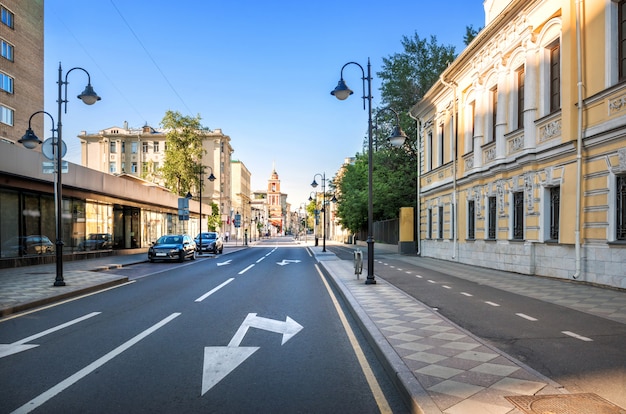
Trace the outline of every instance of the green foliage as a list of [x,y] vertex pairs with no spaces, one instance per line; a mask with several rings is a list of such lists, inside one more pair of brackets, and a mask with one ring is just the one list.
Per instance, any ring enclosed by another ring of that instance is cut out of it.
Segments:
[[202,126],[200,116],[193,117],[183,116],[178,111],[167,111],[160,124],[167,130],[164,163],[160,170],[165,182],[166,187],[180,196],[184,196],[188,192],[199,188],[202,156],[205,152],[202,145],[202,134],[208,129]]
[[463,40],[466,46],[470,44],[477,35],[482,28],[476,29],[471,24],[470,26],[466,26],[466,33]]
[[[416,34],[412,37],[403,37],[402,44],[404,51],[383,59],[382,70],[376,74],[382,80],[381,93],[381,107],[373,110],[374,125],[373,182],[373,215],[374,221],[397,218],[401,207],[416,206],[418,144],[416,122],[409,117],[408,112],[436,82],[440,75],[455,58],[455,47],[437,44],[435,35],[423,40]],[[368,200],[368,158],[366,154],[357,154],[354,164],[346,166],[343,175],[334,183],[338,190],[339,200],[337,207],[337,215],[342,226],[352,232],[367,230]],[[408,138],[403,148],[394,148],[386,141],[396,123],[396,115],[389,108],[396,111],[400,119],[400,125]]]
[[220,225],[220,218],[219,207],[216,203],[212,202],[211,204],[211,208],[212,210],[211,214],[207,216],[207,228],[212,231],[215,231]]

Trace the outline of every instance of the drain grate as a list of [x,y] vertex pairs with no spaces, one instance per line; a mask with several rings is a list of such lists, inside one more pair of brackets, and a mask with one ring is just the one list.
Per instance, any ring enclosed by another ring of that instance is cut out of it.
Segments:
[[505,398],[526,414],[626,414],[625,410],[595,394],[591,393],[582,393],[580,394],[537,395],[535,396],[506,396]]

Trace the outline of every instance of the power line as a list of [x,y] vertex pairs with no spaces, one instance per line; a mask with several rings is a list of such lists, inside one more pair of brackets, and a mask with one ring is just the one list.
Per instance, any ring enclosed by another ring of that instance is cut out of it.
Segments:
[[121,12],[115,4],[113,0],[109,0],[121,18],[135,38],[148,56],[152,62],[176,96],[177,96],[187,110],[190,116],[193,116],[193,113],[179,94],[160,67],[132,28],[124,17]]

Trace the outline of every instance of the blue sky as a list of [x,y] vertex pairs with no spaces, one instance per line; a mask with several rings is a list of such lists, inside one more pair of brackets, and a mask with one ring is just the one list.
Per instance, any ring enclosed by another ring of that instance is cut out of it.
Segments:
[[[132,128],[148,124],[157,127],[167,110],[176,110],[185,115],[201,115],[204,127],[221,130],[230,137],[235,151],[232,158],[242,161],[252,173],[252,189],[265,189],[274,165],[281,180],[281,189],[295,210],[308,199],[314,174],[326,172],[326,178],[332,178],[345,159],[362,151],[363,138],[367,135],[367,111],[363,110],[361,71],[355,64],[344,69],[344,79],[355,93],[347,101],[339,101],[329,94],[339,81],[341,66],[354,60],[366,68],[368,56],[372,64],[374,108],[380,103],[379,80],[376,75],[384,58],[402,52],[402,36],[437,37],[438,44],[455,45],[458,54],[462,51],[465,26],[484,27],[484,10],[481,0],[398,1],[390,2],[326,0],[306,1],[290,0],[171,1],[153,0],[46,0],[44,17],[45,43],[45,110],[56,115],[58,65],[61,61],[64,71],[79,66],[90,72],[92,85],[103,100],[90,107],[73,98],[81,92],[88,81],[82,71],[73,71],[69,76],[67,113],[63,113],[63,137],[68,149],[65,159],[80,165],[80,145],[77,136],[83,130],[91,133],[127,122]],[[410,108],[395,108],[404,112]]]

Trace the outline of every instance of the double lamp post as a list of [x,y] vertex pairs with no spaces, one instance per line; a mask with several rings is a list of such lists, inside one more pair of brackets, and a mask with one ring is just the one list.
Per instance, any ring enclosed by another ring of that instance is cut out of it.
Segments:
[[[198,254],[203,256],[202,247],[202,198],[203,176],[204,166],[200,165],[199,194],[199,250]],[[208,179],[211,182],[215,181],[216,178],[213,173],[212,167],[209,166],[210,172]],[[186,195],[187,200],[193,198],[190,191]]]
[[[368,57],[367,70],[367,75],[364,69],[359,63],[353,62],[349,62],[343,65],[341,69],[339,82],[331,94],[340,100],[344,100],[354,93],[346,84],[343,78],[343,71],[345,67],[352,64],[356,65],[361,69],[363,85],[363,106],[365,111],[367,101],[368,117],[368,207],[367,266],[367,276],[365,284],[376,284],[376,280],[374,274],[374,249],[373,226],[373,139],[372,132],[373,128],[372,121],[372,88],[371,65]],[[397,112],[390,108],[384,108],[393,111],[396,115],[397,124],[389,138],[390,143],[396,147],[401,147],[404,143],[406,136],[399,126],[399,118]],[[365,86],[367,81],[367,94]]]
[[[322,251],[326,253],[326,222],[327,224],[326,215],[326,186],[325,172],[322,174],[315,174],[313,182],[312,181],[311,185],[314,189],[318,186],[315,177],[320,176],[322,183],[322,188],[323,200],[322,204],[323,220],[323,247]],[[330,202],[335,202],[337,201],[334,194]],[[312,201],[312,197],[310,197],[309,201]]]
[[[55,192],[56,240],[56,275],[54,286],[65,286],[63,274],[63,247],[62,208],[62,159],[65,147],[62,138],[62,108],[64,104],[64,111],[66,114],[67,108],[67,95],[68,75],[74,70],[81,70],[87,74],[88,79],[88,83],[84,90],[77,98],[82,100],[86,105],[92,105],[101,99],[95,92],[90,82],[90,74],[84,69],[79,67],[75,67],[67,71],[64,78],[61,65],[59,62],[58,75],[58,95],[57,102],[58,106],[57,125],[55,130],[54,125],[54,119],[48,112],[42,111],[37,111],[30,116],[28,128],[24,136],[18,142],[28,149],[33,149],[42,143],[31,128],[31,121],[33,116],[40,113],[46,114],[52,119],[52,151],[54,155],[55,171]],[[56,139],[54,135],[56,131]]]

